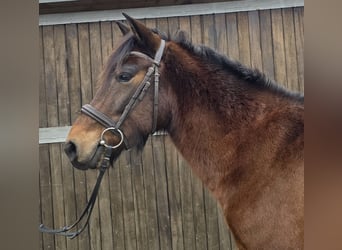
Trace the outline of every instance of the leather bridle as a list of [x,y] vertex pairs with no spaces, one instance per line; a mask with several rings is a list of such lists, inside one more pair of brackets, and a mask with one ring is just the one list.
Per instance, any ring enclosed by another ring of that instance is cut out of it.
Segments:
[[[159,48],[155,55],[154,59],[143,53],[136,51],[129,52],[129,55],[141,57],[151,62],[152,64],[148,69],[143,80],[139,85],[126,106],[117,123],[105,114],[99,111],[89,104],[84,105],[81,109],[82,113],[87,115],[101,124],[105,128],[101,134],[99,144],[105,148],[104,155],[100,168],[100,172],[92,193],[86,207],[76,222],[69,226],[58,229],[52,229],[47,227],[42,224],[38,227],[41,232],[62,235],[72,239],[79,235],[87,226],[96,200],[99,189],[104,173],[111,163],[111,157],[113,153],[113,150],[119,147],[124,143],[126,149],[129,149],[131,146],[121,127],[132,109],[143,99],[147,91],[151,85],[150,80],[154,72],[154,94],[153,109],[152,132],[153,133],[157,130],[158,112],[159,86],[159,73],[158,69],[165,49],[165,41],[161,39],[161,43]],[[105,133],[109,131],[120,137],[120,141],[115,145],[111,145],[107,144],[104,137]],[[82,220],[86,215],[85,223],[81,228],[73,232],[69,231],[78,225]]]
[[[129,102],[126,106],[118,121],[116,122],[114,121],[106,115],[96,109],[89,104],[84,105],[81,109],[81,112],[87,115],[95,120],[105,127],[108,128],[112,128],[111,131],[117,135],[121,137],[121,142],[123,142],[127,150],[131,147],[127,138],[121,129],[122,124],[126,119],[131,110],[142,100],[151,85],[150,78],[151,80],[152,73],[154,73],[154,98],[153,113],[152,134],[156,131],[157,126],[158,112],[159,86],[159,72],[158,70],[165,46],[165,41],[161,40],[160,46],[156,54],[154,59],[142,53],[137,51],[133,51],[128,54],[141,57],[151,62],[152,64],[148,69],[143,80],[139,85],[134,93],[131,97]],[[121,131],[121,133],[118,132]]]

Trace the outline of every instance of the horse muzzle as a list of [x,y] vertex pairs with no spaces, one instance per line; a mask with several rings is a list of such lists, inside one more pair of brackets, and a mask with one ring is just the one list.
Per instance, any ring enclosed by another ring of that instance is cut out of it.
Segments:
[[[64,150],[70,161],[75,168],[82,170],[86,170],[90,168],[93,169],[100,167],[100,163],[103,159],[105,149],[111,149],[110,163],[113,165],[113,162],[117,159],[121,152],[123,148],[124,136],[121,130],[114,128],[110,127],[103,130],[100,139],[99,143],[94,150],[90,155],[88,159],[80,161],[79,158],[80,154],[77,144],[71,140],[70,140],[65,143]],[[112,146],[105,138],[106,132],[114,132],[119,136],[120,140]]]
[[79,158],[79,154],[77,145],[72,141],[67,141],[64,147],[64,151],[68,157],[73,166],[74,167],[81,170],[85,170],[90,169],[88,168],[94,169],[98,166],[104,151],[104,148],[100,146],[97,146],[93,154],[88,158],[90,159],[80,161]]

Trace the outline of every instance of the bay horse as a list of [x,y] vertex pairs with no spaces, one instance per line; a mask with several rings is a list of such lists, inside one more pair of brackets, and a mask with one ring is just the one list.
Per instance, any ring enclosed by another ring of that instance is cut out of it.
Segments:
[[173,142],[196,174],[220,204],[227,223],[234,236],[239,249],[303,249],[304,242],[304,97],[297,93],[292,93],[266,78],[260,71],[248,68],[204,46],[195,46],[187,40],[183,31],[171,39],[155,29],[147,28],[143,23],[124,14],[129,25],[117,22],[124,37],[110,56],[99,78],[100,86],[91,103],[83,107],[81,113],[74,123],[68,135],[65,145],[65,151],[74,167],[79,169],[98,168],[104,154],[104,146],[111,147],[110,160],[113,163],[123,150],[133,147],[143,148],[149,134],[162,129],[167,131]]

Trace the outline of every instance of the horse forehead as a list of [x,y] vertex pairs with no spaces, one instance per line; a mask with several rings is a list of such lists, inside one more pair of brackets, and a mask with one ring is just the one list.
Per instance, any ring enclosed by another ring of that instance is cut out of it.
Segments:
[[127,55],[127,56],[117,67],[118,70],[122,69],[124,66],[129,65],[133,65],[137,67],[138,69],[145,68],[151,65],[151,62],[149,61],[145,58],[129,54],[131,55]]

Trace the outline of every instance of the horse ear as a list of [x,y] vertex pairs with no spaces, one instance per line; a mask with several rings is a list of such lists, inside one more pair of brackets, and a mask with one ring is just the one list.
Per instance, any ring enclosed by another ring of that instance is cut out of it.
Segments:
[[124,13],[123,14],[127,20],[134,34],[142,44],[144,44],[146,47],[154,52],[156,52],[159,47],[161,40],[161,38],[150,29],[145,26],[142,22],[138,21]]
[[177,30],[174,36],[175,38],[173,39],[177,42],[183,42],[190,41],[190,37],[188,33],[185,31],[181,30]]
[[122,33],[122,35],[125,35],[131,31],[129,26],[120,21],[114,21],[118,26],[120,30]]

